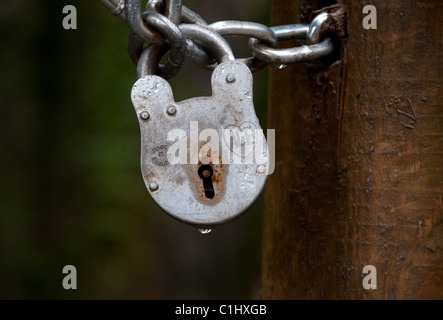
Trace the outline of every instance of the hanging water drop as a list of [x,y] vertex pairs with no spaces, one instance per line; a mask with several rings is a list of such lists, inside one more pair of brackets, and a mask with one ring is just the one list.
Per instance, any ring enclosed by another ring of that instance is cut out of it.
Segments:
[[211,229],[198,229],[198,231],[202,234],[208,234],[213,230]]
[[277,69],[278,67],[278,70],[281,70],[287,67],[287,65],[283,64],[279,64],[281,65],[278,65]]

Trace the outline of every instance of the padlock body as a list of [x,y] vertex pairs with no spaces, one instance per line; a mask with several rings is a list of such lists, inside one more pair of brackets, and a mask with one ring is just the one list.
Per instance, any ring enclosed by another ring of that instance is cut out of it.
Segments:
[[[152,75],[139,79],[134,85],[131,96],[139,121],[141,133],[141,166],[144,181],[153,199],[163,210],[176,219],[194,226],[211,228],[234,219],[244,212],[258,197],[265,183],[267,176],[263,169],[269,166],[269,157],[265,138],[254,109],[252,93],[252,73],[243,63],[236,61],[228,61],[219,65],[212,74],[212,96],[192,98],[176,103],[169,82],[160,77]],[[210,166],[209,171],[199,170],[202,166]],[[201,174],[210,177],[210,181]]]

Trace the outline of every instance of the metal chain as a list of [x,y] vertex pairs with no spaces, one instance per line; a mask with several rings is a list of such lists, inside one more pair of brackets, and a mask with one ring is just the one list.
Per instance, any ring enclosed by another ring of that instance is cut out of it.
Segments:
[[[321,29],[328,17],[327,13],[319,13],[309,25],[305,24],[294,24],[270,27],[258,23],[243,21],[219,21],[209,25],[199,15],[182,4],[182,0],[148,0],[143,13],[141,7],[141,0],[99,0],[113,14],[126,22],[130,30],[128,45],[128,53],[133,62],[138,66],[137,70],[139,78],[147,74],[157,74],[168,79],[178,73],[186,57],[200,67],[213,70],[219,62],[235,59],[231,47],[223,37],[230,36],[240,36],[249,38],[249,46],[252,52],[252,56],[248,58],[238,59],[244,63],[254,72],[270,65],[278,66],[318,59],[331,54],[335,48],[333,40],[323,35]],[[280,49],[278,42],[290,39],[302,39],[306,41],[305,45],[290,48]],[[165,65],[159,65],[160,58],[169,50],[169,54]]]
[[307,45],[285,49],[279,49],[271,48],[260,42],[256,39],[251,39],[249,44],[254,54],[254,56],[268,64],[276,64],[283,65],[300,62],[318,59],[328,55],[334,51],[334,44],[331,38],[325,38],[321,43],[321,27],[328,17],[328,13],[321,13],[316,16],[310,25],[295,24],[271,27],[278,40],[301,39],[305,39],[309,45]]

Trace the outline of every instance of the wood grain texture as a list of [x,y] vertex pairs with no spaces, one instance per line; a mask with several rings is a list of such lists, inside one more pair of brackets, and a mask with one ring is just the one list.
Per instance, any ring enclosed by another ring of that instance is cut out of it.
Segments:
[[[347,1],[344,7],[347,17],[347,36],[343,39],[341,59],[332,64],[309,63],[290,66],[283,70],[272,70],[270,76],[269,115],[268,128],[276,128],[276,170],[269,180],[266,189],[263,244],[262,299],[443,299],[443,212],[442,205],[443,163],[442,28],[442,4],[440,0],[374,1],[370,3],[377,8],[378,30],[365,30],[362,26],[364,1]],[[311,17],[310,11],[334,4],[330,1],[272,0],[272,25],[305,22]],[[367,290],[362,287],[364,265],[374,265],[377,269],[377,290]]]

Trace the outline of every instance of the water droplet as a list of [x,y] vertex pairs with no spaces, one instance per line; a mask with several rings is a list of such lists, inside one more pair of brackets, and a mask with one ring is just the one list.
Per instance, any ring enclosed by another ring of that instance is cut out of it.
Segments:
[[213,230],[211,229],[198,229],[198,231],[202,234],[208,234]]
[[153,88],[153,93],[155,94],[159,92],[159,91],[162,87],[161,82],[157,81],[156,81]]
[[280,65],[279,64],[277,68],[280,70],[281,70],[287,67],[287,65],[283,64]]

